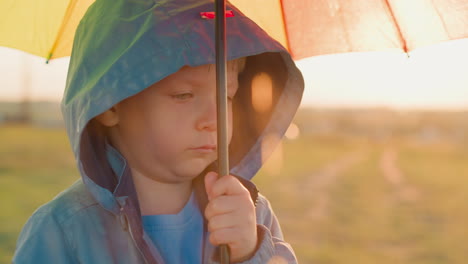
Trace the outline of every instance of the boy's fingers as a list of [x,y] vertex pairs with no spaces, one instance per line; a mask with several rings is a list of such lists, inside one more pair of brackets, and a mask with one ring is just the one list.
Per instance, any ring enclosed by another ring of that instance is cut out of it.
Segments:
[[235,232],[236,228],[223,228],[225,229],[220,229],[215,231],[210,234],[209,238],[210,242],[214,245],[226,244],[230,244],[231,242],[236,241],[239,232]]
[[225,228],[231,228],[235,226],[239,221],[239,219],[234,219],[236,218],[232,215],[228,214],[220,214],[222,215],[217,215],[212,217],[208,223],[208,231],[211,232]]
[[209,202],[205,210],[205,217],[208,219],[216,215],[229,213],[234,211],[240,207],[241,206],[242,206],[239,202],[239,197],[235,196],[219,196],[209,201]]
[[218,176],[218,174],[214,172],[208,172],[205,176],[204,180],[205,182],[205,187],[207,194],[209,200],[211,200],[213,196],[211,195],[213,186],[217,180]]
[[216,197],[222,195],[229,195],[248,194],[248,190],[233,176],[231,175],[227,175],[219,178],[214,184],[211,188],[210,194],[211,192],[212,197]]

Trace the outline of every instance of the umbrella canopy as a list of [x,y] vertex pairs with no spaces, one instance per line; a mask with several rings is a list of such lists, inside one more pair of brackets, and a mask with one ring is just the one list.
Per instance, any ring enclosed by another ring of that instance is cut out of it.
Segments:
[[49,59],[70,56],[76,27],[89,6],[95,0],[37,0],[33,1],[25,0],[2,0],[0,3],[0,46],[4,46],[21,50],[42,57]]
[[[351,0],[296,0],[292,1],[278,0],[231,0],[229,1],[238,7],[277,40],[289,49],[295,59],[318,55],[346,52],[363,51],[378,51],[390,49],[399,49],[407,52],[419,47],[442,41],[468,37],[468,2],[464,0]],[[95,0],[37,0],[32,2],[27,0],[1,0],[0,5],[0,45],[18,49],[46,58],[58,58],[70,55],[75,29],[87,8]]]
[[299,59],[312,56],[345,52],[380,51],[390,49],[399,49],[407,52],[419,47],[443,41],[464,38],[468,37],[468,2],[464,0],[312,0],[296,0],[292,1],[280,0],[232,0],[230,1],[266,30],[271,35],[289,49],[295,59]]

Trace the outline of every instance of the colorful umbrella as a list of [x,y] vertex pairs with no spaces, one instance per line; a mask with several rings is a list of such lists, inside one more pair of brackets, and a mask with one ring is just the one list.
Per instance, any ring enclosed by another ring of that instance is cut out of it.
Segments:
[[[435,1],[395,1],[390,5],[389,0],[375,1],[351,1],[325,0],[319,1],[305,0],[285,1],[258,0],[254,2],[250,0],[231,0],[234,4],[266,30],[275,38],[288,48],[294,58],[298,59],[316,55],[342,52],[359,51],[367,51],[399,48],[406,52],[417,47],[445,40],[468,37],[468,5],[461,0],[452,0],[452,6],[448,7],[447,2]],[[219,175],[229,175],[226,79],[226,5],[225,0],[215,0],[216,37],[216,68],[218,124],[218,165]],[[229,251],[226,245],[220,245],[220,263],[229,263]],[[418,16],[414,16],[414,11],[422,9],[424,16],[421,22],[413,18],[422,19]],[[401,19],[404,30],[396,20],[397,17]],[[452,12],[439,12],[445,8]]]
[[[464,0],[338,0],[231,0],[231,2],[261,26],[271,35],[289,49],[296,60],[311,56],[344,52],[363,51],[379,51],[389,49],[399,49],[407,52],[419,47],[442,41],[468,37],[468,2]],[[95,0],[1,0],[0,5],[0,45],[18,49],[49,59],[58,58],[70,55],[75,29],[87,8]]]
[[282,0],[231,0],[231,2],[266,30],[276,39],[289,49],[295,59],[299,59],[311,56],[344,52],[367,51],[379,51],[387,49],[398,49],[407,52],[419,47],[443,41],[464,38],[468,37],[468,2],[464,0],[381,0],[296,0],[292,1]]

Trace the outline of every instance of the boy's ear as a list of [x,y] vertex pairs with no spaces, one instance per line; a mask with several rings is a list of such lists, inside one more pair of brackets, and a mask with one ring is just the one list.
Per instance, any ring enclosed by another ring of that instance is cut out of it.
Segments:
[[107,127],[111,127],[116,125],[119,123],[119,119],[116,108],[115,106],[109,109],[94,118],[98,121],[98,122]]

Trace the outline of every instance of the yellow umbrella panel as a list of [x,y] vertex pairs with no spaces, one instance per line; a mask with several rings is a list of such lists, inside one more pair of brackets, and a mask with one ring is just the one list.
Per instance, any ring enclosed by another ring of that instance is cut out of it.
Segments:
[[27,0],[2,0],[0,3],[0,45],[25,51],[32,54],[49,59],[70,56],[73,43],[73,38],[77,25],[89,6],[95,0],[37,0],[33,1]]

